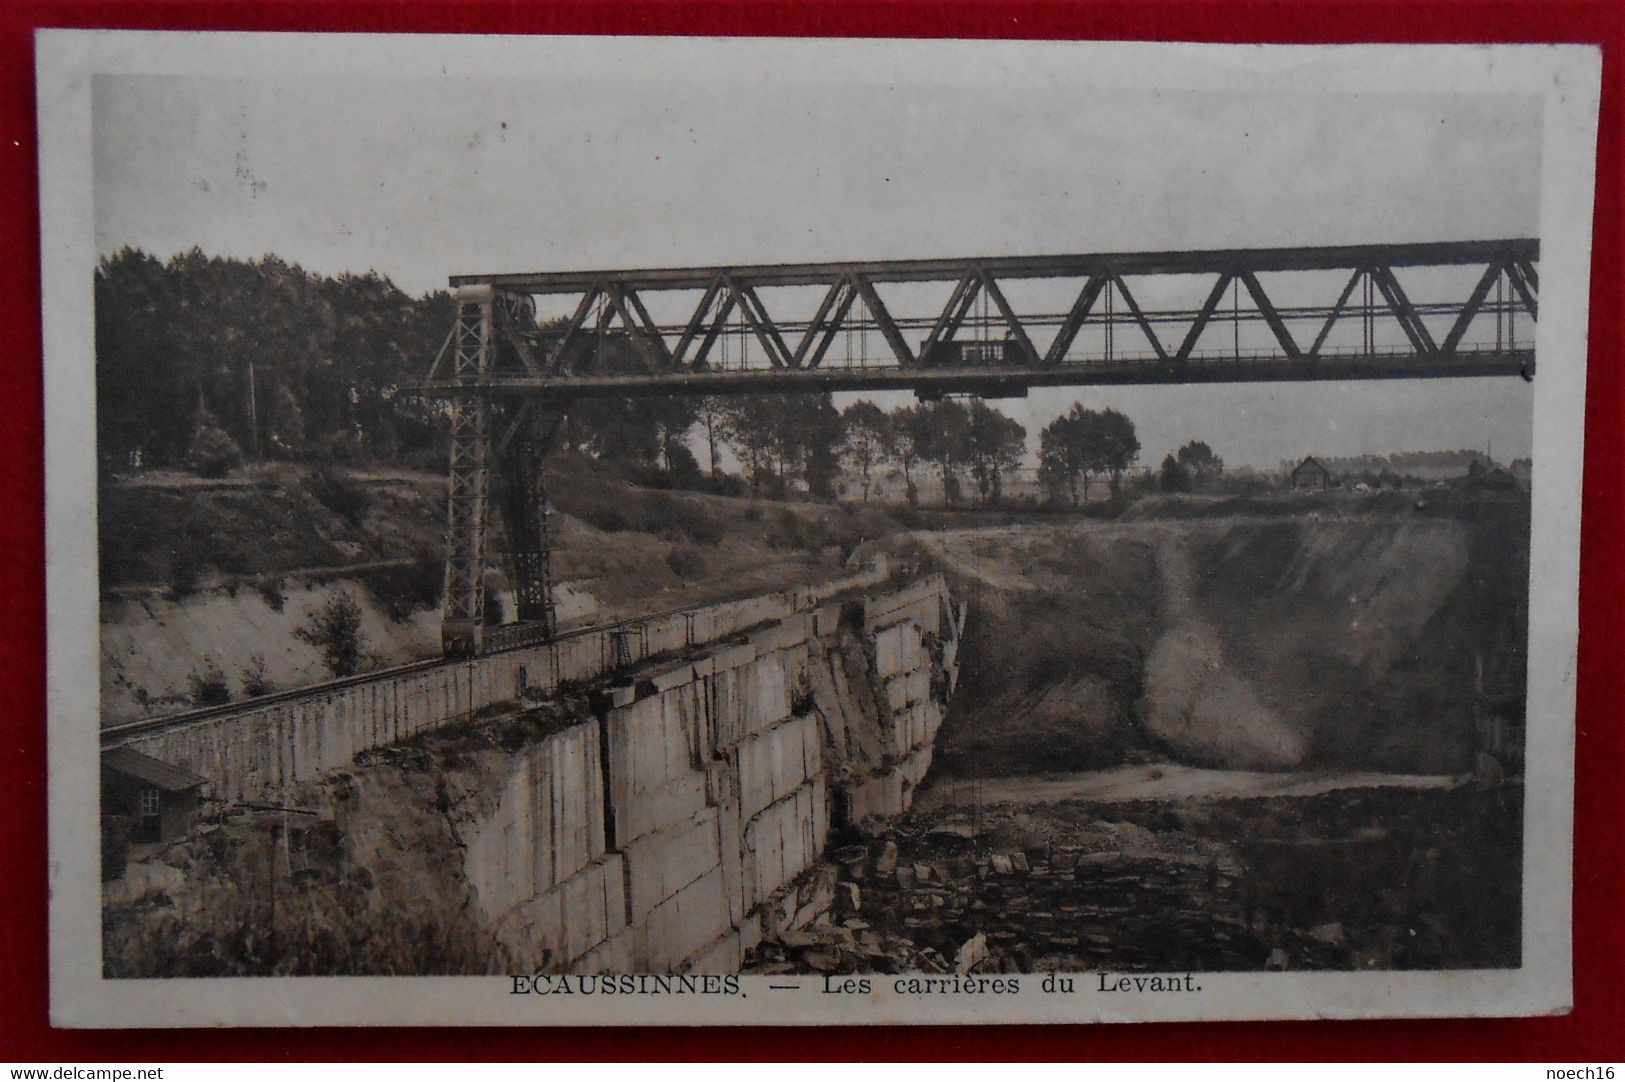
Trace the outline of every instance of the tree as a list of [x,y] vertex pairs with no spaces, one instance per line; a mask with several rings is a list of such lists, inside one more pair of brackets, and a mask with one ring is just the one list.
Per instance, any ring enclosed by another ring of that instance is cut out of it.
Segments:
[[1004,473],[1017,467],[1024,456],[1026,431],[1022,425],[980,400],[975,400],[968,408],[965,455],[983,505],[996,501],[1002,489],[1002,477]]
[[1067,456],[1062,433],[1057,431],[1053,423],[1041,430],[1038,476],[1038,480],[1051,505],[1058,505],[1064,496],[1070,495],[1074,507],[1076,502],[1075,474],[1068,472]]
[[351,676],[359,670],[362,658],[361,609],[354,596],[348,591],[341,591],[331,596],[324,606],[312,614],[310,621],[296,633],[299,638],[321,649],[324,663],[334,677]]
[[677,438],[670,438],[663,443],[664,469],[674,484],[686,487],[692,487],[702,480],[702,473],[698,461],[687,443]]
[[204,477],[222,477],[231,469],[242,462],[241,451],[236,442],[216,421],[213,415],[205,408],[200,408],[187,455],[187,464]]
[[775,415],[779,410],[778,404],[768,396],[734,398],[724,407],[720,428],[724,440],[739,460],[750,483],[754,495],[766,485],[782,490],[781,425]]
[[813,495],[831,496],[837,469],[837,452],[841,439],[841,416],[827,393],[810,400],[803,395],[783,394],[736,398],[725,407],[720,428],[723,438],[744,466],[754,492],[766,488],[774,494],[782,494],[797,477],[804,479]]
[[1040,481],[1053,498],[1058,500],[1063,492],[1069,496],[1072,506],[1076,507],[1078,503],[1077,483],[1083,471],[1080,443],[1077,433],[1078,421],[1076,415],[1079,410],[1075,406],[1073,413],[1058,417],[1040,432],[1040,460],[1039,471]]
[[1090,470],[1097,474],[1103,473],[1109,476],[1112,494],[1117,495],[1120,491],[1122,474],[1133,464],[1141,448],[1133,422],[1124,414],[1108,408],[1100,411],[1088,445],[1089,451],[1086,461]]
[[1075,403],[1068,413],[1059,417],[1042,431],[1040,439],[1040,477],[1055,495],[1065,489],[1075,507],[1079,503],[1078,482],[1083,484],[1083,501],[1087,503],[1091,479],[1104,475],[1110,477],[1114,494],[1118,491],[1122,472],[1132,464],[1140,449],[1133,422],[1120,412],[1111,409],[1091,410]]
[[842,415],[844,428],[840,452],[842,460],[851,468],[858,472],[862,480],[862,501],[866,504],[871,489],[873,472],[879,465],[892,457],[893,428],[891,418],[875,404],[866,400],[858,400],[849,405]]
[[890,415],[893,454],[903,472],[907,502],[911,507],[918,502],[918,491],[912,476],[912,468],[925,457],[924,448],[929,443],[931,434],[931,420],[923,405],[897,407]]
[[1160,467],[1159,487],[1166,492],[1183,492],[1188,490],[1190,486],[1190,477],[1188,472],[1175,458],[1172,454],[1167,454]]
[[937,466],[941,476],[945,506],[956,503],[959,495],[958,470],[968,460],[970,439],[970,414],[966,407],[953,398],[919,406],[913,422],[916,428],[915,441],[922,457]]
[[697,422],[703,435],[708,453],[707,468],[709,476],[716,477],[719,471],[717,460],[718,447],[723,435],[722,429],[725,413],[723,400],[715,396],[707,396],[697,400],[696,406]]
[[1222,474],[1224,469],[1223,460],[1204,442],[1192,440],[1177,451],[1177,462],[1187,473],[1193,484],[1199,485],[1210,477],[1216,477]]
[[795,427],[791,442],[800,457],[800,469],[811,495],[825,499],[834,498],[835,483],[839,470],[839,450],[843,440],[844,425],[841,413],[837,411],[829,394],[824,393],[809,401],[801,395],[802,408],[785,411],[784,418]]

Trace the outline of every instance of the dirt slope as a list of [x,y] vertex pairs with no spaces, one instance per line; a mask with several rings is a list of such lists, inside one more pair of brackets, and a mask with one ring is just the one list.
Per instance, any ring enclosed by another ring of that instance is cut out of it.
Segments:
[[[243,674],[259,664],[276,689],[296,687],[328,678],[318,650],[298,636],[316,611],[342,591],[359,602],[367,669],[437,656],[443,576],[444,477],[400,471],[322,471],[275,465],[213,481],[181,474],[150,474],[102,486],[100,504],[103,723],[191,706],[189,678],[213,664],[223,672],[234,697],[242,697]],[[766,501],[644,488],[608,465],[561,452],[548,461],[559,619],[565,627],[829,578],[858,545],[896,528],[888,513],[877,508]],[[488,583],[502,615],[512,619],[513,605],[499,553],[503,544],[500,515],[494,516]]]

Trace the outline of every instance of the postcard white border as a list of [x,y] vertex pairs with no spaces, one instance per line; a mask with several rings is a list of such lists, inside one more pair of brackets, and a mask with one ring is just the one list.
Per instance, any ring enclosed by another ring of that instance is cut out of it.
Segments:
[[[1575,664],[1584,388],[1600,51],[1584,46],[1230,46],[1186,44],[655,38],[527,38],[43,30],[37,36],[44,312],[51,1013],[53,1025],[71,1027],[394,1025],[953,1023],[1483,1016],[1563,1013],[1570,1005]],[[1538,95],[1545,100],[1540,218],[1542,294],[1533,438],[1534,479],[1523,903],[1523,965],[1518,971],[1210,974],[1199,977],[1202,993],[1181,996],[1043,995],[1029,974],[1021,996],[897,996],[883,977],[871,997],[821,995],[813,977],[796,993],[768,991],[765,978],[745,979],[743,996],[511,996],[505,977],[102,980],[100,973],[97,624],[92,283],[96,261],[91,154],[91,76],[100,73],[251,77],[300,71],[356,78],[523,78],[539,64],[577,63],[586,74],[630,71],[654,51],[689,50],[696,71],[734,70],[756,78],[782,58],[814,52],[831,73],[873,71],[877,55],[888,64],[927,64],[966,80],[995,79],[1012,64],[1082,64],[1121,89],[1269,90],[1288,80],[1296,90]]]

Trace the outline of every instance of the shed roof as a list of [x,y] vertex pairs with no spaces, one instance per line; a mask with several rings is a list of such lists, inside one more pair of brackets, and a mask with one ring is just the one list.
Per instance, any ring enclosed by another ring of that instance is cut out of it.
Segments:
[[1329,472],[1325,466],[1312,456],[1307,456],[1292,471],[1294,474],[1307,468],[1312,467],[1323,472]]
[[206,783],[207,779],[182,768],[162,761],[125,746],[118,746],[102,751],[102,770],[123,774],[143,783],[166,791],[179,792],[198,787]]

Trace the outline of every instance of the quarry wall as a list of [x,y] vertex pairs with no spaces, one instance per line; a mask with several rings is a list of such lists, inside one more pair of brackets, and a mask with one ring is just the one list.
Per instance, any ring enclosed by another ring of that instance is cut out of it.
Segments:
[[745,953],[765,934],[805,925],[835,903],[836,878],[823,856],[832,826],[905,811],[931,762],[931,746],[957,675],[957,646],[963,619],[938,575],[854,601],[828,603],[752,632],[745,642],[703,651],[638,675],[634,683],[606,693],[594,718],[528,747],[493,812],[458,829],[466,848],[464,868],[479,908],[510,966],[572,972],[736,972]]

